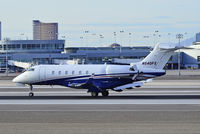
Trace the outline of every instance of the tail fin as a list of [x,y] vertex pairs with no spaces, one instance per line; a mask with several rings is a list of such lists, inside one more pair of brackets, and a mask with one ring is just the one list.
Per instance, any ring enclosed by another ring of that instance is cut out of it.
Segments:
[[[165,65],[168,61],[169,59],[173,54],[175,50],[180,49],[177,47],[171,45],[173,44],[161,44],[158,43],[154,48],[152,52],[146,57],[141,61],[139,66],[141,66],[145,68],[146,68],[163,69]],[[166,45],[168,46],[166,47],[165,45]]]

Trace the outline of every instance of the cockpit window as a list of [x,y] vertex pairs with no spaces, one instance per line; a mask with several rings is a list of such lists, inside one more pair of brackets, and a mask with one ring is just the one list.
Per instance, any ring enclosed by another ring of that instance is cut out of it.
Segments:
[[30,68],[26,71],[34,71],[34,68]]

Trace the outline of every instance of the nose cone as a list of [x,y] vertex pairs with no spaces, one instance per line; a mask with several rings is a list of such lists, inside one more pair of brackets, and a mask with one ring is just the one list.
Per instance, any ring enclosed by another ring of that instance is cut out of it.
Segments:
[[15,83],[20,83],[20,79],[18,75],[17,77],[16,77],[11,81]]
[[26,83],[26,78],[23,72],[22,74],[21,74],[13,79],[12,82],[17,83]]

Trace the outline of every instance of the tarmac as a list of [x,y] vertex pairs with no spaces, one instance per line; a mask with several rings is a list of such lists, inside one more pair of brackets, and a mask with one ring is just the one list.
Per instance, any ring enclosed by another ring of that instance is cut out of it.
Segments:
[[[48,86],[34,86],[35,96],[32,98],[28,97],[28,87],[16,87],[16,85],[9,80],[4,79],[0,80],[0,133],[13,134],[52,134],[56,133],[61,134],[111,134],[178,134],[191,134],[189,133],[200,134],[200,79],[194,79],[193,74],[190,74],[179,77],[175,75],[167,75],[165,78],[157,79],[150,83],[145,83],[143,87],[118,93],[119,92],[110,91],[110,96],[106,97],[100,96],[96,98],[90,96],[87,92],[87,90],[78,90],[57,86],[50,87]],[[199,78],[199,75],[195,75],[195,78]],[[199,72],[194,73],[198,74]]]

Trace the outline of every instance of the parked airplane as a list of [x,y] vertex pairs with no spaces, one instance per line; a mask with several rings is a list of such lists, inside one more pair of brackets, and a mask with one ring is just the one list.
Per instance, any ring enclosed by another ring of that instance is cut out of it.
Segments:
[[120,92],[126,89],[132,89],[136,87],[140,87],[146,82],[151,81],[152,78],[158,77],[163,75],[166,73],[163,69],[165,65],[174,52],[174,51],[184,47],[174,46],[171,44],[157,44],[151,53],[145,58],[140,62],[129,65],[105,65],[107,64],[101,65],[65,65],[39,65],[31,67],[26,71],[13,79],[13,82],[31,86],[30,87],[30,91],[29,95],[30,97],[34,96],[33,89],[33,85],[59,85],[73,88],[86,89],[90,92],[92,96],[98,96],[99,92],[104,96],[109,96],[109,89]]

